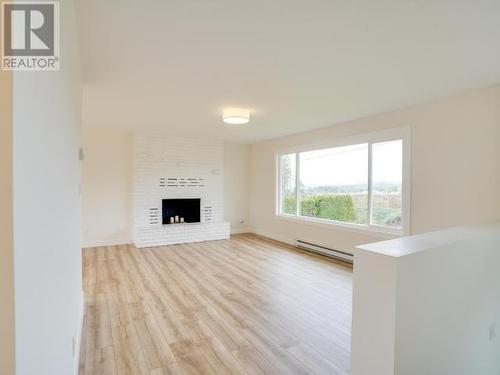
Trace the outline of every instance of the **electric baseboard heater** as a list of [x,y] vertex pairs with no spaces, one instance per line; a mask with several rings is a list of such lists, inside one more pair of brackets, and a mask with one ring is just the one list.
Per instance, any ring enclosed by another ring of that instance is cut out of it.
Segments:
[[352,263],[354,258],[353,254],[343,251],[332,249],[324,246],[311,243],[306,241],[300,240],[296,240],[297,247],[309,251],[336,258],[342,260]]

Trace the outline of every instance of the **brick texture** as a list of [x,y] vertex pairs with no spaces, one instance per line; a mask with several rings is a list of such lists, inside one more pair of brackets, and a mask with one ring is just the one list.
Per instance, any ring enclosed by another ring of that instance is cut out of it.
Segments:
[[[230,224],[224,221],[224,143],[219,141],[174,137],[161,135],[140,133],[134,135],[134,209],[134,243],[138,248],[230,238]],[[201,222],[170,225],[162,225],[162,199],[171,199],[174,198],[201,198]]]

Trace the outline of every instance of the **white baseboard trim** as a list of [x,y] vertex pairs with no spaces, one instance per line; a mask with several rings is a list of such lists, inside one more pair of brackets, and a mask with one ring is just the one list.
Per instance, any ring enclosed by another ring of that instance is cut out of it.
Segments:
[[89,248],[107,246],[129,245],[133,243],[132,239],[128,238],[126,239],[116,239],[96,240],[84,241],[83,244],[82,248]]
[[[279,241],[284,242],[288,244],[295,245],[295,239],[291,238],[287,238],[283,236],[250,226],[239,226],[237,227],[231,226],[230,234],[232,235],[246,233],[253,233]],[[90,248],[108,246],[112,246],[129,245],[133,243],[133,240],[129,238],[122,239],[114,239],[94,240],[84,241],[82,248]]]
[[[286,237],[279,234],[274,233],[263,230],[259,228],[253,228],[250,232],[265,237],[297,247],[297,238]],[[332,245],[325,244],[322,246],[327,246],[342,251],[350,253],[355,253],[356,248],[348,248]],[[309,240],[313,243],[316,242],[313,240]],[[322,245],[321,243],[318,245]]]
[[231,232],[232,236],[234,234],[251,233],[253,232],[253,228],[248,226],[235,227],[231,226]]
[[252,233],[265,237],[281,242],[294,246],[296,245],[296,239],[287,237],[258,228],[255,228],[249,227],[249,232]]
[[79,308],[79,312],[78,325],[76,330],[74,346],[74,358],[73,356],[74,364],[74,369],[73,374],[78,375],[79,371],[80,353],[81,342],[83,333],[83,329],[85,314],[85,307],[84,294],[83,289],[80,294]]

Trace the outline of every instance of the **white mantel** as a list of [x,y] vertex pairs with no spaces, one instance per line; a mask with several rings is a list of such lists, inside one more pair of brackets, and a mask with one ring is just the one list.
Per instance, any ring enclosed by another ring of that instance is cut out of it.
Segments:
[[[224,221],[224,143],[220,141],[175,137],[153,134],[134,134],[134,243],[138,248],[230,238],[230,224]],[[201,222],[170,225],[162,225],[162,199],[174,199],[177,198],[201,198]]]

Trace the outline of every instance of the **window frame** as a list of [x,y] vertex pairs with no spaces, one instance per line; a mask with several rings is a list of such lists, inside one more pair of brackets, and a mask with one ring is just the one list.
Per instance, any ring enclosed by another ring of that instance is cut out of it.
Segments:
[[[410,234],[411,186],[410,156],[411,152],[410,127],[400,127],[338,139],[333,141],[323,142],[279,149],[276,155],[276,218],[320,226],[336,227],[339,229],[361,233],[371,232],[385,238],[390,238]],[[320,218],[309,217],[300,215],[300,153],[310,151],[354,145],[368,143],[368,216],[368,224],[360,224],[344,222]],[[373,176],[372,159],[372,144],[387,142],[401,140],[403,144],[402,164],[403,168],[402,175],[402,227],[397,229],[382,226],[371,223],[372,207],[372,182]],[[282,194],[281,157],[288,154],[295,154],[296,162],[296,211],[294,215],[280,212],[282,203],[281,198]]]

